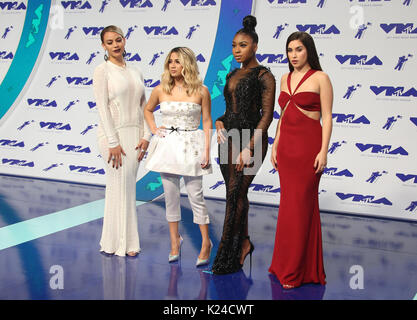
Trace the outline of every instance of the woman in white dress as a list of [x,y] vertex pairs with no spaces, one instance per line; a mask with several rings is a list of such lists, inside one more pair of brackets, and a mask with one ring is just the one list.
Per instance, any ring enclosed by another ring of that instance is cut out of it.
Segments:
[[[202,176],[212,172],[210,162],[210,141],[212,125],[211,112],[211,100],[209,91],[203,84],[200,78],[195,55],[189,48],[178,47],[171,50],[165,61],[161,84],[154,88],[144,111],[144,117],[154,135],[151,142],[146,162],[146,169],[153,171],[160,172],[165,195],[166,215],[169,224],[171,247],[169,262],[177,261],[179,259],[181,246],[183,240],[178,231],[178,224],[181,219],[180,198],[180,179],[183,177],[193,213],[193,222],[199,225],[202,237],[202,247],[196,263],[197,267],[208,264],[212,247],[208,232],[209,216],[203,197]],[[162,114],[162,125],[158,128],[155,123],[153,112],[158,103]],[[203,130],[198,129],[202,117]]]
[[106,50],[105,61],[95,68],[93,79],[94,94],[99,115],[99,123],[97,131],[100,152],[106,163],[106,187],[104,216],[102,234],[100,242],[100,251],[121,256],[136,256],[140,251],[139,237],[137,225],[136,206],[136,179],[139,163],[142,159],[148,146],[151,135],[150,131],[143,119],[143,109],[146,103],[142,72],[136,68],[126,64],[124,60],[126,41],[122,31],[117,26],[107,26],[101,33],[102,46]]

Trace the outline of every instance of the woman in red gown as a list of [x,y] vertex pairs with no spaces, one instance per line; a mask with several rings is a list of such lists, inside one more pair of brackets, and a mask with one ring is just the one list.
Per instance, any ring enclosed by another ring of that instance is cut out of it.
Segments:
[[[320,215],[318,201],[318,188],[321,175],[327,163],[327,153],[332,127],[332,113],[333,89],[328,75],[322,71],[313,39],[307,32],[295,32],[288,37],[286,45],[290,73],[284,75],[281,80],[281,91],[278,101],[282,111],[277,127],[275,139],[272,147],[271,162],[279,174],[281,194],[273,256],[269,272],[275,275],[285,289],[297,287],[305,283],[326,283],[323,261]],[[319,120],[321,115],[322,125]]]

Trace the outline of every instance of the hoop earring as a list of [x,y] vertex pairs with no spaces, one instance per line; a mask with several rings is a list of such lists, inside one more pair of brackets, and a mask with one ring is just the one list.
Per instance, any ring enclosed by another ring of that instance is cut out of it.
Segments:
[[109,57],[108,58],[107,52],[105,49],[104,60],[107,61]]

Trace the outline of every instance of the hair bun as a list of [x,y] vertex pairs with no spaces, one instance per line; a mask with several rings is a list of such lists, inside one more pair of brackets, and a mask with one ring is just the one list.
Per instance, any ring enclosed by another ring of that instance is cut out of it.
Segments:
[[256,28],[257,22],[256,17],[252,16],[253,15],[249,15],[245,17],[244,18],[242,23],[244,28],[244,29],[248,30],[255,31],[255,26]]

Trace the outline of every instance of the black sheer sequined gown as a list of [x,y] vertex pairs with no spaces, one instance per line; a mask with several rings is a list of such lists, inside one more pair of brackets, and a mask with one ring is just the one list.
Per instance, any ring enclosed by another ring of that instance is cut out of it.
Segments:
[[[224,91],[227,112],[216,121],[222,121],[227,131],[227,143],[219,145],[219,155],[220,167],[226,186],[226,210],[222,236],[212,270],[216,274],[223,274],[237,272],[242,268],[240,262],[243,241],[248,234],[248,217],[249,203],[247,195],[249,187],[264,159],[268,148],[268,137],[267,130],[273,118],[275,95],[275,79],[271,72],[265,66],[259,66],[247,70],[241,69],[235,69],[227,76]],[[249,171],[236,171],[236,159],[244,147],[248,148],[255,160]]]

